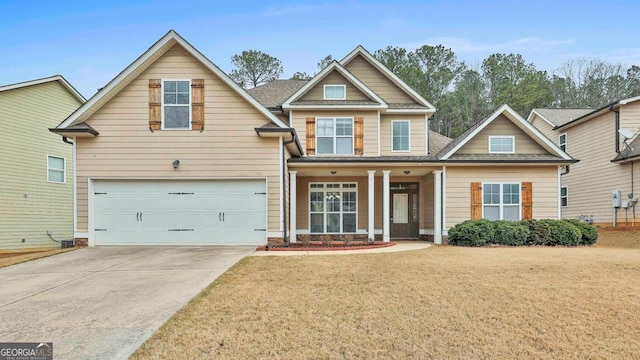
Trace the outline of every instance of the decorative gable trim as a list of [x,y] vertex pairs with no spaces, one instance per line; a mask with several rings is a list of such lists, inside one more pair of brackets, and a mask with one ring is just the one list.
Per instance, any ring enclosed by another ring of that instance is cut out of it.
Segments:
[[339,62],[341,65],[345,66],[354,58],[358,55],[362,56],[379,71],[389,78],[393,82],[420,104],[426,106],[431,112],[435,112],[436,108],[392,72],[372,55],[361,45],[359,45]]
[[300,105],[293,105],[293,103],[313,88],[328,75],[334,70],[340,73],[344,77],[353,85],[374,101],[378,103],[377,105],[331,105],[332,108],[340,107],[341,108],[363,108],[386,109],[387,105],[384,100],[359,80],[339,63],[334,60],[311,80],[299,89],[287,99],[283,102],[282,107],[286,109],[297,108],[315,108],[318,106]]
[[83,122],[96,112],[108,101],[112,98],[171,47],[176,44],[180,45],[220,79],[267,118],[280,127],[285,128],[289,127],[262,105],[237,84],[225,73],[177,33],[173,30],[171,30],[154,44],[145,52],[93,96],[85,103],[60,124],[57,128],[63,128]]
[[471,132],[462,139],[451,149],[444,154],[439,160],[446,160],[448,159],[498,117],[503,114],[517,126],[526,129],[529,133],[535,135],[531,138],[538,143],[553,151],[556,155],[561,157],[565,160],[573,160],[570,156],[563,151],[554,143],[546,137],[535,127],[516,112],[512,108],[505,104],[495,111]]

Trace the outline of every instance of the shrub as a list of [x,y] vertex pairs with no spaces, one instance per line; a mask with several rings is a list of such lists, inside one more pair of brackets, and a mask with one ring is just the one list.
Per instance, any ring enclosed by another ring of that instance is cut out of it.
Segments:
[[525,245],[544,245],[546,244],[551,233],[551,230],[547,222],[531,219],[521,221],[522,224],[528,227],[529,231],[529,236],[525,242]]
[[575,219],[568,219],[564,220],[576,226],[580,230],[581,234],[581,238],[580,245],[591,245],[595,244],[599,236],[598,230],[595,226],[587,224],[579,220]]
[[576,246],[580,244],[582,235],[578,227],[566,221],[562,220],[543,219],[539,221],[545,223],[550,227],[550,234],[544,245],[555,246]]
[[494,232],[494,226],[491,221],[484,219],[478,220],[468,220],[461,223],[457,224],[449,230],[449,244],[457,246],[483,246],[493,242]]
[[516,221],[494,221],[494,243],[511,246],[521,246],[526,243],[530,235],[530,229],[525,225]]

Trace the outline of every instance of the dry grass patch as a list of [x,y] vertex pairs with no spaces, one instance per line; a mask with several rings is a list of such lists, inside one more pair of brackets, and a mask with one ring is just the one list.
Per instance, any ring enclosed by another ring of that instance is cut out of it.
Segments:
[[16,253],[4,253],[0,254],[0,268],[45,257],[46,257],[70,251],[77,249],[78,248],[67,248],[65,249],[56,249],[41,251],[34,252]]
[[640,249],[640,231],[636,230],[628,230],[618,231],[599,229],[599,237],[595,246],[598,247],[621,248],[636,249]]
[[421,359],[597,359],[636,359],[640,351],[640,251],[603,248],[460,248],[445,246],[410,252],[343,256],[247,257],[221,277],[170,320],[133,355],[133,359]]

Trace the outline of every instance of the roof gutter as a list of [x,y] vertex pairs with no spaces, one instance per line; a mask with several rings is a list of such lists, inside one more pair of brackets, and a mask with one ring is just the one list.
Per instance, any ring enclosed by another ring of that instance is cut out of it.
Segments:
[[289,140],[282,143],[284,144],[290,144],[295,142],[298,151],[301,157],[303,153],[302,146],[300,142],[295,129],[291,128],[286,128],[264,127],[253,128],[259,136],[261,133],[268,134],[275,134],[288,133],[293,137]]
[[611,103],[608,109],[608,110],[614,112],[615,114],[615,133],[614,131],[615,139],[615,149],[617,154],[620,154],[620,138],[619,134],[620,124],[620,111],[618,110],[614,110],[613,107],[616,103]]

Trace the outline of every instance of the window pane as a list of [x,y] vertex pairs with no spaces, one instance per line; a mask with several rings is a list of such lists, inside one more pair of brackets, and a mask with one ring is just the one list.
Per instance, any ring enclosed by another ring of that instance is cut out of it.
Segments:
[[318,154],[333,154],[333,138],[329,137],[318,137],[317,140],[317,149],[316,149]]
[[352,154],[353,152],[353,140],[350,136],[349,138],[337,138],[336,141],[337,142],[336,153],[339,154]]
[[484,218],[490,220],[500,220],[500,211],[499,206],[484,206]]
[[189,104],[189,94],[177,94],[177,104]]
[[343,214],[343,232],[356,232],[356,214]]
[[317,128],[317,136],[332,136],[334,135],[333,126],[333,120],[331,119],[318,119],[316,124]]
[[189,82],[187,81],[178,81],[177,84],[177,92],[182,93],[189,93]]
[[503,206],[503,220],[514,221],[518,220],[520,219],[519,214],[519,206],[516,206],[511,205],[507,206]]
[[164,126],[165,128],[174,129],[189,129],[189,106],[169,106],[164,108],[165,113]]
[[341,136],[349,136],[353,135],[353,127],[352,120],[350,119],[336,119],[336,135]]
[[313,212],[323,212],[324,210],[324,194],[321,192],[311,192],[310,197],[311,197],[310,204],[310,211]]
[[175,93],[177,88],[177,86],[176,81],[165,81],[164,84],[164,90],[165,94],[168,93]]
[[167,104],[177,104],[177,98],[176,94],[165,94],[164,97],[164,103]]
[[51,170],[51,168],[48,172],[48,180],[52,182],[60,182],[60,183],[64,182],[64,172],[59,170]]
[[568,206],[568,199],[567,197],[563,197],[562,199],[561,197],[561,206],[565,207]]
[[567,187],[561,187],[561,196],[567,196]]
[[310,227],[310,231],[313,233],[320,233],[324,232],[324,225],[323,214],[311,214],[310,219],[311,223]]
[[327,192],[326,195],[327,211],[330,212],[339,212],[340,210],[340,203],[341,197],[339,192]]
[[52,169],[63,170],[64,168],[64,160],[63,158],[53,157],[48,157],[48,168]]
[[329,213],[331,214],[327,214],[327,232],[339,233],[340,231],[340,214],[338,213]]
[[346,212],[355,212],[356,210],[356,193],[354,192],[343,192],[343,211]]
[[484,204],[498,204],[500,203],[500,199],[499,195],[500,185],[498,184],[485,184],[483,188],[483,200]]

